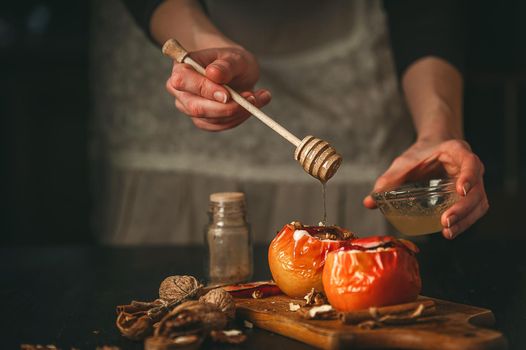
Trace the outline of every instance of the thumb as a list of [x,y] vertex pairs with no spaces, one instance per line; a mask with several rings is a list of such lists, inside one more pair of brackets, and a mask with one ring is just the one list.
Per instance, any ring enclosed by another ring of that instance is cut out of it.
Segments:
[[[391,168],[382,175],[376,180],[372,193],[378,192],[382,192],[388,189],[390,189],[402,184],[404,181],[400,176],[400,171],[397,169],[392,170]],[[363,204],[366,208],[371,209],[376,209],[377,207],[376,202],[373,198],[371,193],[363,199]]]
[[382,175],[378,177],[375,183],[373,190],[374,192],[385,191],[392,189],[404,183],[407,176],[410,173],[414,166],[414,164],[404,158],[397,158],[391,165]]
[[[410,160],[404,157],[400,157],[396,159],[391,165],[381,176],[377,178],[372,192],[381,192],[389,190],[399,186],[405,182],[407,178],[409,173],[414,169],[414,163]],[[366,208],[371,209],[378,208],[375,201],[370,194],[363,199],[363,204]]]
[[247,69],[247,64],[240,53],[223,49],[206,49],[191,53],[192,58],[201,63],[202,63],[205,68],[205,74],[207,78],[219,84],[228,84],[237,76],[242,74]]
[[[396,187],[400,185],[404,182],[405,177],[401,177],[401,172],[397,169],[392,170],[391,168],[382,175],[376,180],[372,193],[383,192]],[[363,204],[366,208],[371,209],[377,208],[376,202],[373,198],[371,193],[363,199]]]

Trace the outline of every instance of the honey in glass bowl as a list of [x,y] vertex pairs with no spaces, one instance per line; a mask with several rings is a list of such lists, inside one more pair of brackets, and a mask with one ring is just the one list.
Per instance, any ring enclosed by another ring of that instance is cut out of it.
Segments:
[[458,201],[459,197],[455,189],[455,183],[454,179],[448,178],[442,179],[435,179],[405,184],[391,191],[373,193],[372,197],[376,201],[377,205],[386,218],[400,233],[411,236],[423,235],[437,232],[442,230],[441,220],[441,214]]

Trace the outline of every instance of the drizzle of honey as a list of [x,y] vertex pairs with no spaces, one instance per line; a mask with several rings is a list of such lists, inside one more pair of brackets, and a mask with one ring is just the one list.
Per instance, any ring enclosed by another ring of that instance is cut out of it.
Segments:
[[326,198],[326,182],[324,182],[320,181],[320,182],[322,186],[322,193],[323,211],[323,215],[321,223],[320,221],[320,226],[326,226],[327,224],[327,217]]

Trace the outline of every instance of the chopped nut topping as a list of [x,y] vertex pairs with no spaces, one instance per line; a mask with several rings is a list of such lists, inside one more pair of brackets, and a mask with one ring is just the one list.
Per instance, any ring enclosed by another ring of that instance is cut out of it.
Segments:
[[304,307],[299,310],[301,315],[306,319],[336,319],[337,315],[336,311],[332,307],[332,306],[328,304],[323,304],[325,305],[310,307]]
[[297,221],[293,221],[292,220],[291,225],[293,225],[295,229],[300,229],[304,226],[300,223],[302,222]]
[[312,306],[316,305],[317,306],[325,304],[329,303],[328,302],[325,296],[322,292],[317,292],[313,287],[311,290],[304,298],[306,301],[306,306]]
[[300,309],[302,307],[298,304],[295,304],[291,302],[289,304],[289,310],[293,312],[294,312]]
[[331,305],[327,304],[323,305],[314,307],[309,310],[309,315],[313,318],[314,318],[319,314],[327,313],[328,312],[333,311],[333,309]]

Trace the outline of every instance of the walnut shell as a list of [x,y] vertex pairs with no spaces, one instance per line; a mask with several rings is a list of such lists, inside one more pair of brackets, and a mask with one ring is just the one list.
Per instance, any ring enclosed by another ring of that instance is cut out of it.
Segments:
[[228,322],[226,314],[221,311],[217,306],[211,303],[199,301],[187,301],[172,310],[172,313],[182,312],[186,310],[191,311],[198,315],[203,325],[204,329],[208,330],[221,330],[225,328]]
[[210,303],[215,305],[231,319],[235,318],[236,309],[234,300],[230,293],[229,293],[222,288],[216,288],[211,290],[200,298],[199,301],[204,302]]
[[159,294],[160,298],[166,300],[181,300],[190,299],[196,296],[200,292],[203,287],[198,281],[195,277],[191,276],[181,275],[183,276],[177,275],[173,276],[170,276],[164,279],[160,285]]
[[152,333],[152,319],[146,315],[138,315],[130,314],[123,312],[118,315],[116,322],[117,327],[123,336],[129,339],[134,340],[141,340]]
[[224,313],[220,311],[218,307],[212,304],[198,301],[187,301],[177,306],[160,321],[159,325],[155,330],[155,336],[163,336],[171,338],[184,335],[203,334],[211,330],[216,330],[225,329],[227,322],[227,317]]

